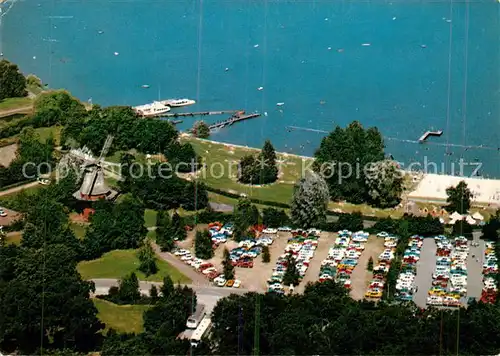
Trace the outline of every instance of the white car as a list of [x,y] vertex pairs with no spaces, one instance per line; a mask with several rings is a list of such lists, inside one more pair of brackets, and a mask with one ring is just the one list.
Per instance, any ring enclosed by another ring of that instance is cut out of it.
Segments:
[[7,215],[7,213],[2,209],[0,209],[0,217],[6,217]]
[[277,229],[271,228],[267,228],[262,231],[262,232],[266,234],[275,234],[279,231]]
[[280,227],[279,226],[278,231],[289,232],[293,230],[289,227],[285,227],[287,226],[283,227]]
[[213,283],[219,287],[224,287],[227,281],[226,280],[223,276],[218,276],[220,277],[216,277],[213,282],[215,282]]
[[183,255],[181,258],[182,261],[187,261],[185,262],[192,260],[193,258],[194,257],[189,254],[185,254],[187,255]]
[[232,287],[235,288],[239,288],[241,285],[241,281],[236,279],[236,281],[235,279]]
[[185,249],[179,249],[174,252],[174,255],[179,256],[183,256],[187,254],[191,254],[189,253],[191,252]]
[[213,272],[217,272],[217,269],[214,267],[210,267],[205,269],[201,272],[206,275],[207,275]]

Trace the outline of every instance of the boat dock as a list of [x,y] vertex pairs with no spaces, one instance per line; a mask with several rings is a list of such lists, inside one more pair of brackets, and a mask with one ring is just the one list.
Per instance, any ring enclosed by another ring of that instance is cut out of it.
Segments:
[[157,115],[156,117],[183,117],[204,116],[214,115],[235,114],[241,111],[239,110],[224,110],[222,111],[205,111],[201,112],[181,113],[165,113]]
[[209,129],[212,130],[224,127],[227,125],[229,126],[237,122],[259,117],[262,115],[259,113],[245,114],[245,112],[243,111],[238,111],[229,118],[226,120],[222,121],[209,125]]
[[437,131],[428,131],[426,132],[420,137],[418,141],[421,143],[424,143],[430,136],[434,136],[439,137],[443,134],[443,131],[441,130]]

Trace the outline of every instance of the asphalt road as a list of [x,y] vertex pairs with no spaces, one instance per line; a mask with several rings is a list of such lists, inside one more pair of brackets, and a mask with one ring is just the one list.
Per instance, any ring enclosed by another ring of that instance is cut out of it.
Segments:
[[[474,234],[474,240],[472,241],[479,243],[479,247],[475,247],[471,246],[471,242],[469,240],[469,252],[467,260],[467,297],[472,297],[480,299],[482,291],[483,286],[482,273],[482,265],[483,263],[485,246],[484,241],[479,239],[480,233],[476,233],[478,234]],[[476,257],[471,257],[474,255]]]
[[[249,291],[245,289],[235,288],[224,288],[209,286],[202,286],[194,284],[192,285],[186,285],[196,291],[198,303],[204,304],[209,312],[211,312],[219,299],[226,297],[232,294],[243,294]],[[95,286],[95,295],[103,294],[107,294],[110,287],[119,285],[119,280],[115,279],[93,279]],[[153,285],[160,287],[163,283],[155,282],[140,281],[139,286],[141,294],[149,295],[150,288]]]
[[436,256],[435,256],[437,248],[436,244],[433,238],[425,238],[423,241],[423,245],[421,251],[420,259],[417,265],[417,271],[415,279],[415,284],[418,290],[414,293],[413,300],[417,306],[425,308],[427,299],[428,291],[432,285],[432,277],[436,264]]

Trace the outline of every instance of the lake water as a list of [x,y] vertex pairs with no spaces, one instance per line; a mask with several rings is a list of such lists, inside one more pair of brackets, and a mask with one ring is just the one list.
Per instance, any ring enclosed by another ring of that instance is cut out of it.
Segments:
[[[463,157],[466,162],[483,162],[483,175],[500,177],[500,140],[500,5],[493,0],[475,1],[423,1],[407,0],[381,1],[270,1],[248,0],[220,1],[130,0],[126,1],[92,0],[64,1],[18,0],[1,20],[1,50],[6,58],[19,64],[23,72],[36,74],[52,87],[65,87],[79,98],[103,105],[139,105],[159,98],[186,97],[198,100],[188,111],[241,109],[263,113],[262,117],[222,129],[211,137],[216,140],[258,147],[269,137],[278,150],[311,156],[325,134],[286,128],[292,126],[328,131],[357,119],[365,126],[377,126],[386,138],[386,152],[406,166],[413,162],[433,161],[446,166],[437,172],[450,173],[451,163]],[[441,145],[400,141],[416,141],[426,130],[444,130],[443,136],[429,140]],[[186,117],[180,128],[190,127],[195,119]],[[475,146],[484,145],[483,149],[448,146],[444,144]],[[210,123],[225,118],[212,116],[204,119]],[[4,13],[11,4],[3,4]],[[278,108],[278,101],[286,104]]]

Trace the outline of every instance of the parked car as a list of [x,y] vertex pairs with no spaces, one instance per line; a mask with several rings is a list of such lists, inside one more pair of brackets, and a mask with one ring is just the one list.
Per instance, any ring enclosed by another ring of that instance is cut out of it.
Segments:
[[6,217],[7,215],[7,214],[4,210],[0,208],[0,217]]

